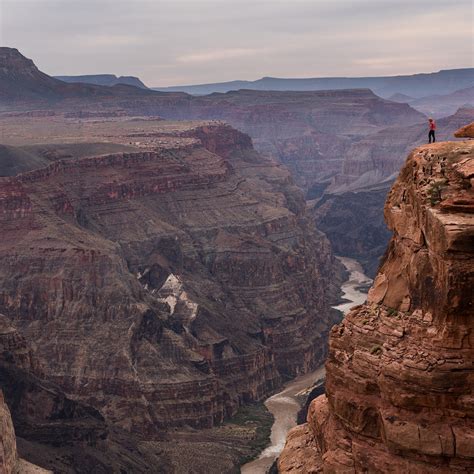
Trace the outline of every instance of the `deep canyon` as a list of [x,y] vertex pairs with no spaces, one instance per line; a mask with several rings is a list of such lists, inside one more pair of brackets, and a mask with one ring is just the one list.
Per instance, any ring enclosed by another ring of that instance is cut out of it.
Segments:
[[[327,360],[326,395],[311,403],[308,422],[292,431],[279,465],[281,471],[306,472],[360,472],[364,465],[383,472],[387,467],[465,471],[472,465],[472,415],[466,408],[471,404],[472,322],[472,150],[470,128],[458,132],[458,140],[416,149],[396,179],[408,151],[425,140],[425,116],[409,104],[382,98],[367,89],[311,91],[232,91],[201,96],[149,90],[135,78],[100,77],[95,83],[65,82],[46,75],[14,48],[0,48],[0,461],[0,468],[9,474],[27,461],[55,472],[238,472],[238,466],[258,455],[267,440],[272,420],[261,404],[292,379],[316,371]],[[347,274],[338,256],[357,259],[370,277],[377,275],[367,303],[359,299],[344,321],[334,307]],[[450,139],[454,131],[473,120],[474,110],[468,104],[439,121],[439,140]],[[384,211],[390,230],[386,229],[382,215],[386,194],[391,189]]]

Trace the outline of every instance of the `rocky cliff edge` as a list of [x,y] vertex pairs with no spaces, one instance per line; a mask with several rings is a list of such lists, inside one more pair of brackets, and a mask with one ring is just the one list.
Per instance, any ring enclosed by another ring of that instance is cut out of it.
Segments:
[[[338,472],[391,472],[430,473],[474,472],[474,310],[472,289],[474,280],[474,142],[468,140],[463,142],[445,142],[419,147],[410,154],[388,197],[385,207],[385,218],[393,234],[382,265],[371,289],[366,304],[352,308],[343,322],[332,329],[327,364],[326,394],[313,401],[308,414],[308,423],[295,428],[290,434],[279,462],[279,472]],[[467,126],[462,132],[464,137],[472,138]]]

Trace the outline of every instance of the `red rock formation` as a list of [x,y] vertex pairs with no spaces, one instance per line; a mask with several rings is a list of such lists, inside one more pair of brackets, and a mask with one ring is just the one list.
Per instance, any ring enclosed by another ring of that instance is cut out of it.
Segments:
[[301,194],[292,184],[288,171],[254,152],[249,137],[225,125],[214,123],[181,127],[172,137],[166,127],[139,139],[154,150],[75,159],[58,159],[48,166],[0,180],[3,192],[0,202],[0,309],[34,346],[46,378],[58,384],[66,394],[100,409],[107,419],[129,430],[151,435],[173,426],[211,427],[236,411],[241,403],[263,398],[280,383],[281,375],[296,375],[317,366],[324,356],[324,339],[333,321],[328,308],[334,264],[327,240],[311,228]]
[[[342,323],[332,329],[327,363],[326,394],[313,401],[308,416],[308,426],[293,432],[280,459],[280,472],[389,472],[432,473],[472,472],[474,468],[474,305],[472,289],[474,284],[474,144],[467,141],[438,143],[421,147],[412,152],[389,195],[385,208],[386,219],[394,234],[366,304],[353,308]],[[311,456],[292,448],[306,443],[312,446]],[[297,463],[297,470],[289,469]]]
[[463,127],[456,131],[454,135],[459,138],[474,138],[474,122]]

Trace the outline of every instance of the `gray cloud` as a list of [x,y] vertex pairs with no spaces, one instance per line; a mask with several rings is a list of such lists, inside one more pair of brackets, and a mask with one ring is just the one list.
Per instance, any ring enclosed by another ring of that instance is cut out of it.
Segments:
[[467,0],[281,0],[0,0],[0,41],[4,45],[17,47],[49,74],[81,74],[105,72],[140,76],[148,85],[172,85],[240,79],[254,79],[264,76],[294,77],[399,74],[471,66],[473,55],[473,1]]

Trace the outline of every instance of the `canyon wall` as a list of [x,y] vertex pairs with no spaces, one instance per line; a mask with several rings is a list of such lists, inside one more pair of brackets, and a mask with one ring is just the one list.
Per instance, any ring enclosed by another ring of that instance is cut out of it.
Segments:
[[[256,149],[262,153],[270,154],[290,169],[297,184],[307,190],[322,183],[328,184],[333,177],[342,173],[347,158],[352,144],[365,137],[392,126],[404,127],[423,122],[424,116],[407,105],[391,102],[380,98],[367,89],[356,90],[297,92],[255,91],[243,90],[190,98],[185,106],[183,102],[158,100],[149,103],[145,113],[155,114],[170,119],[212,119],[223,120],[252,137]],[[128,110],[143,114],[143,108],[129,104]]]
[[471,472],[474,468],[474,371],[474,304],[472,290],[474,282],[474,142],[443,142],[418,148],[411,153],[389,195],[385,207],[385,218],[394,234],[366,303],[351,310],[342,323],[331,330],[327,363],[326,394],[313,401],[308,414],[308,422],[291,432],[279,462],[280,472],[387,472],[434,473]]
[[95,408],[115,426],[152,437],[174,426],[211,427],[235,412],[241,404],[262,399],[281,383],[282,378],[303,373],[319,365],[325,356],[325,338],[335,320],[328,308],[337,286],[338,267],[325,236],[314,230],[301,192],[293,185],[288,170],[256,153],[249,137],[221,123],[182,125],[172,133],[166,128],[139,139],[148,146],[135,152],[56,160],[48,166],[1,179],[0,310],[33,346],[44,378],[57,385],[66,396]]

